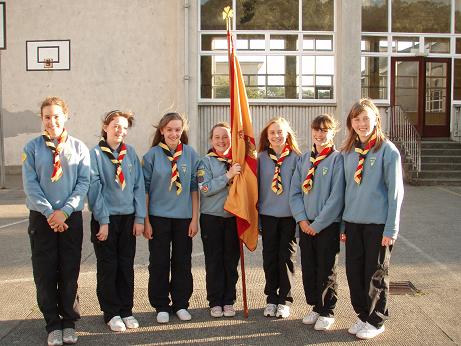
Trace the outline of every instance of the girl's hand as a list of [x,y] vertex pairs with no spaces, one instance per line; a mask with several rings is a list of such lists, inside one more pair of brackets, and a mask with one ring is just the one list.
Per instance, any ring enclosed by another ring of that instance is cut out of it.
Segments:
[[240,174],[241,170],[241,167],[239,163],[234,163],[230,168],[226,175],[230,181],[234,176],[235,176]]
[[303,232],[311,236],[315,236],[317,234],[313,228],[312,228],[307,220],[303,220],[299,222],[299,225],[302,231]]
[[192,220],[189,226],[188,235],[189,237],[193,238],[198,232],[198,225],[196,221]]
[[153,239],[153,230],[151,225],[150,222],[145,222],[144,227],[143,234],[144,238],[149,239],[147,240]]
[[144,226],[145,225],[141,224],[134,223],[133,228],[133,235],[137,237],[144,233]]
[[389,237],[383,236],[382,241],[382,246],[384,247],[394,245],[395,241],[395,239]]
[[100,225],[99,231],[96,235],[96,237],[99,241],[103,241],[107,240],[108,236],[108,224],[103,224],[105,225]]
[[68,225],[64,222],[67,218],[66,214],[63,211],[59,210],[55,210],[57,211],[53,211],[53,212],[47,220],[48,224],[52,228],[54,232],[63,232],[68,229]]

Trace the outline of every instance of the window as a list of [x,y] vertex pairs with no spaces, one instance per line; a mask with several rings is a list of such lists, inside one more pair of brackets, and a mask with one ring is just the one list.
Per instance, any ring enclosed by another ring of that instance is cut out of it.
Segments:
[[387,91],[388,69],[388,57],[361,57],[361,77],[362,97],[368,97],[374,99],[387,99],[388,95]]
[[362,32],[388,32],[388,0],[362,0]]
[[335,96],[334,0],[235,0],[231,1],[217,0],[201,0],[200,15],[200,100],[229,99],[227,44],[224,22],[221,13],[228,2],[234,9],[236,47],[249,99],[300,100],[334,100]]
[[454,86],[453,99],[461,101],[461,59],[454,59]]
[[455,7],[455,32],[457,33],[461,33],[461,0],[456,0]]
[[435,1],[419,0],[399,0],[397,1],[392,1],[392,32],[426,33],[450,33],[451,11],[451,0],[439,0]]

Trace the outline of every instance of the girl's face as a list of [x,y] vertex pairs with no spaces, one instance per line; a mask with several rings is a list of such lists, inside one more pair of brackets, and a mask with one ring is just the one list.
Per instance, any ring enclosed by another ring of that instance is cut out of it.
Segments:
[[231,145],[230,135],[230,131],[228,128],[222,127],[216,127],[213,131],[212,137],[211,139],[211,143],[216,152],[220,154],[224,154],[227,152]]
[[366,109],[355,117],[351,119],[351,125],[353,129],[358,135],[361,142],[363,143],[367,142],[374,129],[376,125],[377,119],[376,114],[368,108],[364,108]]
[[267,134],[269,143],[271,144],[272,148],[280,148],[284,146],[286,142],[288,133],[287,132],[285,128],[280,124],[276,122],[272,124],[268,127],[268,129]]
[[103,128],[107,135],[107,141],[110,146],[118,146],[124,139],[127,134],[128,128],[128,119],[121,116],[117,116],[112,119],[108,125],[104,125]]
[[167,123],[161,130],[160,128],[160,133],[164,136],[165,142],[171,149],[175,149],[179,143],[182,134],[184,129],[183,128],[183,123],[181,120],[177,119],[176,120],[172,120]]
[[333,130],[328,128],[321,128],[319,129],[312,129],[312,140],[316,147],[317,151],[321,151],[322,150],[328,145],[333,142],[333,138],[335,134]]
[[67,120],[67,114],[64,114],[61,106],[53,104],[43,107],[41,117],[44,128],[49,135],[53,139],[58,138],[62,133],[64,129],[64,125]]

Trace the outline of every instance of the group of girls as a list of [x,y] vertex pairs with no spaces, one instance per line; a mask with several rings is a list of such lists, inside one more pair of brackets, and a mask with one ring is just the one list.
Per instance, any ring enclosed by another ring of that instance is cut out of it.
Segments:
[[[211,148],[202,159],[188,143],[186,118],[175,112],[165,114],[157,125],[151,148],[144,156],[141,164],[132,146],[127,145],[124,140],[134,121],[133,113],[115,110],[104,115],[100,142],[90,152],[81,141],[70,136],[64,126],[69,113],[66,103],[58,97],[49,97],[42,102],[40,114],[44,130],[42,135],[26,144],[23,155],[23,180],[27,206],[30,211],[28,231],[31,245],[33,271],[39,307],[45,319],[49,345],[73,344],[77,342],[75,323],[80,317],[77,289],[83,234],[82,211],[86,195],[91,212],[91,237],[97,260],[97,295],[105,322],[112,331],[120,331],[140,327],[133,314],[134,262],[137,236],[142,234],[149,242],[149,273],[148,294],[150,303],[157,311],[157,323],[167,323],[172,312],[183,322],[192,319],[188,309],[193,287],[191,266],[192,238],[197,234],[199,221],[205,257],[207,298],[211,317],[235,316],[236,284],[238,280],[239,244],[235,217],[224,209],[229,187],[243,169],[232,160],[230,126],[225,122],[213,126],[209,137]],[[360,338],[371,338],[384,331],[384,320],[388,318],[387,300],[389,287],[388,270],[391,250],[398,233],[399,213],[403,195],[401,164],[398,149],[383,135],[378,108],[369,100],[364,98],[353,106],[347,118],[348,136],[341,153],[334,148],[333,139],[338,126],[330,115],[319,115],[312,123],[312,152],[301,155],[293,130],[283,117],[272,119],[261,132],[258,158],[259,210],[263,244],[263,264],[266,281],[264,292],[267,297],[264,316],[285,318],[290,315],[296,251],[295,229],[299,225],[303,282],[307,304],[313,308],[303,319],[304,324],[314,324],[315,330],[327,330],[332,326],[337,294],[336,269],[340,237],[346,242],[346,268],[352,304],[359,319],[348,331]],[[345,232],[340,234],[340,220],[345,221]]]

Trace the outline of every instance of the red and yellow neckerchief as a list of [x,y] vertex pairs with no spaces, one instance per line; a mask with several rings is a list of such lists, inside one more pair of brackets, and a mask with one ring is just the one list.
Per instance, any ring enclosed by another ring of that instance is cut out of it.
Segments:
[[331,144],[327,146],[318,154],[315,144],[312,145],[310,160],[311,164],[305,179],[302,185],[302,191],[306,194],[313,188],[315,170],[322,160],[326,159],[334,150],[334,146],[335,145]]
[[373,148],[376,143],[376,131],[374,131],[365,147],[366,148],[362,150],[359,146],[360,146],[360,141],[358,137],[357,138],[356,143],[355,150],[359,155],[359,159],[357,167],[354,175],[354,179],[357,184],[360,184],[362,179],[363,167],[366,156],[369,151]]
[[283,188],[281,174],[281,166],[286,157],[290,155],[291,151],[290,144],[286,143],[284,148],[281,153],[279,158],[277,158],[276,153],[270,145],[268,149],[268,154],[270,158],[271,158],[275,165],[274,174],[272,181],[271,186],[272,191],[278,195],[279,195],[283,192]]
[[214,157],[219,161],[224,162],[226,166],[226,170],[229,170],[232,164],[232,153],[230,149],[227,155],[220,155],[216,152],[214,148],[208,151],[207,156]]
[[62,177],[63,173],[61,164],[60,159],[60,153],[63,151],[66,140],[67,142],[68,135],[67,130],[64,128],[61,134],[57,139],[58,143],[56,147],[54,143],[47,131],[42,132],[42,136],[46,144],[51,151],[53,155],[53,171],[51,177],[51,181],[54,182],[58,181]]
[[119,152],[118,159],[116,159],[112,152],[112,150],[109,146],[104,138],[102,138],[99,143],[100,148],[106,155],[115,166],[116,170],[115,180],[120,186],[122,190],[125,188],[126,184],[124,176],[121,165],[127,151],[125,143],[122,142],[119,147]]
[[162,148],[169,161],[170,161],[172,166],[171,171],[171,177],[169,189],[171,190],[173,183],[176,185],[176,194],[179,195],[182,191],[182,185],[180,179],[179,172],[177,166],[177,162],[182,153],[183,144],[180,141],[175,150],[174,154],[172,154],[169,148],[164,142],[160,142],[158,145]]

